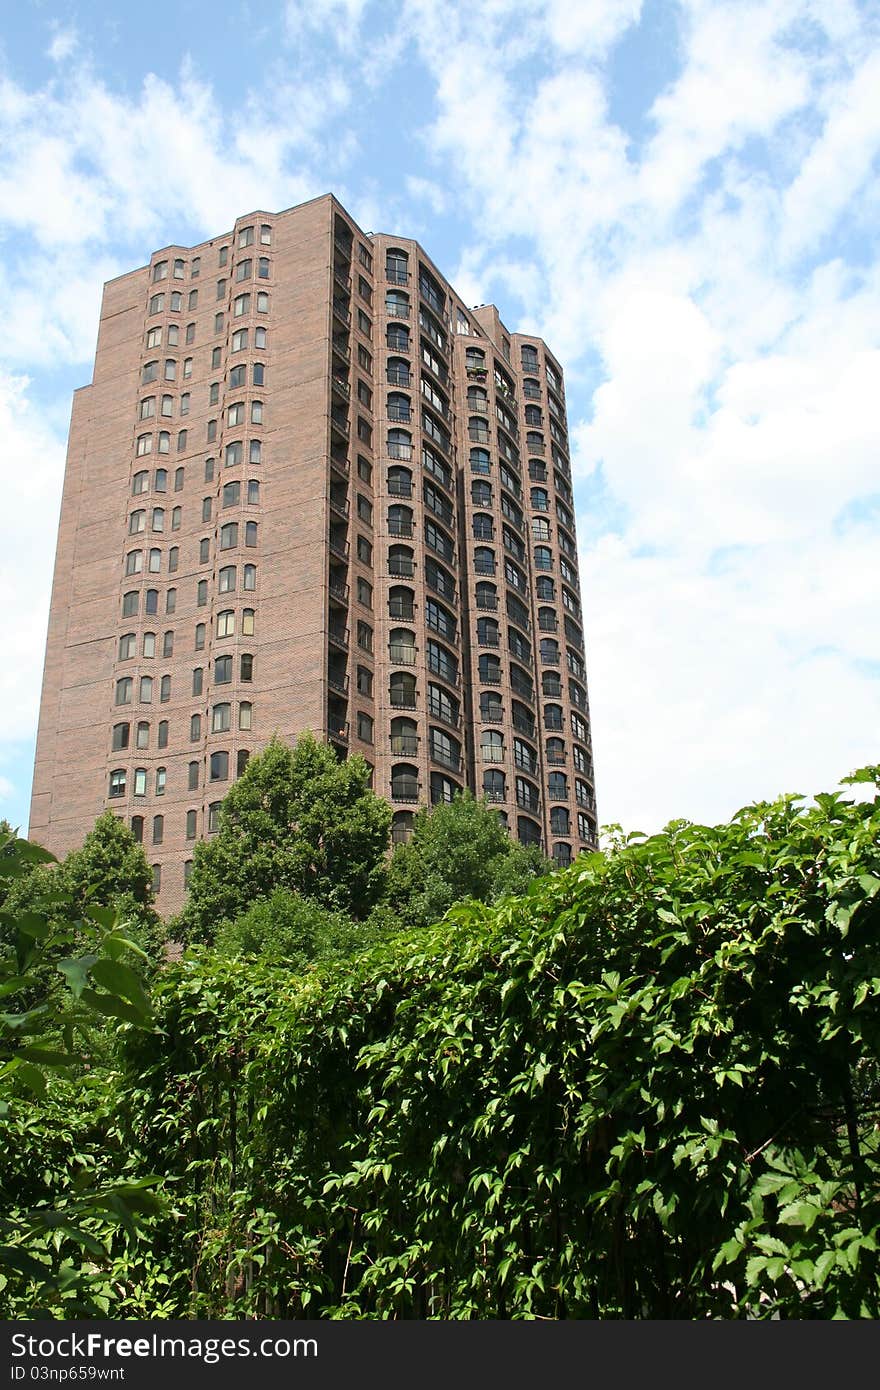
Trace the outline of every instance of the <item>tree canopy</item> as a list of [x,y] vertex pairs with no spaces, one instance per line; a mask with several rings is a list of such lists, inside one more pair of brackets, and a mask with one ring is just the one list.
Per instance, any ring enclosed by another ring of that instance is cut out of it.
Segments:
[[275,738],[262,753],[252,759],[222,802],[218,835],[196,845],[187,903],[172,928],[184,941],[210,943],[224,922],[232,923],[256,902],[281,887],[360,920],[366,917],[384,891],[391,808],[371,790],[369,765],[358,755],[339,763],[332,749],[305,733],[293,748]]
[[453,904],[468,898],[490,904],[506,893],[522,893],[534,877],[550,871],[553,866],[536,847],[525,847],[512,840],[498,816],[484,800],[477,800],[467,791],[451,801],[417,811],[410,841],[395,848],[389,870],[388,903],[404,923],[415,927],[439,921]]

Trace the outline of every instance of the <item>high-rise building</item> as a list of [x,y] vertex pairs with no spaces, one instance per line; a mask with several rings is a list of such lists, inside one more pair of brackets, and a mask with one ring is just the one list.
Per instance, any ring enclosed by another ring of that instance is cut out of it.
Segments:
[[254,212],[223,235],[191,248],[172,246],[105,286],[93,379],[74,396],[49,625],[29,834],[59,854],[76,846],[103,808],[124,817],[148,851],[163,911],[179,908],[196,840],[215,831],[221,799],[248,759],[275,733],[292,740],[306,728],[370,762],[376,790],[394,804],[394,840],[405,838],[418,805],[448,800],[462,787],[487,796],[519,840],[542,845],[561,863],[596,841],[596,817],[582,618],[562,369],[541,339],[506,331],[494,306],[467,307],[416,241],[362,232],[332,195],[277,214]]

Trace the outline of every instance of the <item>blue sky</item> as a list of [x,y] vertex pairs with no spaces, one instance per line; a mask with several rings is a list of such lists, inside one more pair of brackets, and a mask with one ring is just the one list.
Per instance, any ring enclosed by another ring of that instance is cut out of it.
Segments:
[[716,821],[756,796],[823,790],[877,755],[880,667],[877,659],[880,419],[880,217],[880,22],[876,6],[844,0],[450,0],[217,3],[196,0],[137,7],[29,0],[8,16],[0,48],[0,297],[8,312],[0,346],[0,421],[5,447],[0,589],[7,598],[7,660],[0,676],[0,814],[25,827],[70,391],[89,379],[103,279],[146,261],[154,247],[215,235],[252,207],[282,208],[331,189],[365,228],[417,236],[470,303],[496,302],[509,326],[543,334],[567,367],[600,819],[651,830],[675,815]]

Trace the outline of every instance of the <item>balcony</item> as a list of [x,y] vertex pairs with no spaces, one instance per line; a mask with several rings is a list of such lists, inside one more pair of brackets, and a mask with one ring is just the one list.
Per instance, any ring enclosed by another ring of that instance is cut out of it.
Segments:
[[338,376],[334,373],[332,376],[332,389],[347,401],[350,397],[350,387],[349,383],[345,378]]
[[409,319],[411,315],[411,309],[410,305],[393,302],[386,302],[385,308],[387,316],[391,318]]
[[392,441],[387,444],[386,451],[389,458],[406,461],[412,461],[412,445],[410,444]]
[[388,573],[390,577],[413,578],[415,573],[415,564],[414,560],[403,557],[389,557],[388,562]]
[[329,540],[329,548],[333,554],[343,559],[348,560],[350,547],[348,541],[341,537],[336,537],[331,533]]
[[419,747],[419,736],[416,734],[390,735],[390,749],[393,756],[417,756]]
[[490,762],[499,763],[504,761],[505,757],[505,752],[503,746],[492,743],[480,744],[481,761],[486,762]]
[[475,603],[475,607],[479,610],[490,611],[497,611],[498,607],[498,600],[497,596],[478,596]]
[[387,417],[389,421],[408,423],[412,421],[412,412],[409,405],[400,405],[392,404],[387,407]]
[[486,801],[490,803],[502,803],[506,801],[506,793],[502,791],[488,790],[484,788],[482,794]]
[[525,400],[541,400],[542,394],[540,388],[526,384],[523,392]]
[[350,472],[350,462],[346,454],[334,453],[331,448],[330,462],[331,467],[341,474],[347,477]]
[[332,670],[328,672],[328,684],[331,689],[347,696],[349,683],[349,679],[347,673]]
[[489,411],[488,402],[483,399],[477,400],[468,398],[467,403],[467,409],[470,414],[479,414],[488,415]]
[[399,387],[410,387],[412,378],[408,369],[388,367],[386,375],[387,384]]
[[349,631],[347,627],[338,625],[330,625],[328,628],[328,639],[330,643],[341,649],[347,650],[349,645]]
[[388,606],[388,610],[389,616],[399,619],[413,620],[415,611],[414,604],[400,599],[389,599]]
[[481,683],[491,685],[500,685],[502,679],[500,669],[479,670],[478,678]]
[[526,446],[526,450],[529,455],[545,456],[546,452],[546,445],[542,442],[527,441]]
[[391,799],[395,802],[418,802],[419,798],[420,785],[417,779],[406,777],[391,778]]
[[468,437],[473,442],[487,444],[490,442],[490,433],[488,429],[481,429],[473,426],[469,426],[468,433]]
[[540,803],[538,798],[529,796],[517,790],[516,799],[516,803],[519,808],[534,814],[538,812]]
[[386,266],[385,278],[388,283],[406,286],[411,278],[409,271],[394,267]]
[[566,765],[567,757],[565,752],[560,753],[546,753],[545,760],[548,766],[555,767]]
[[560,655],[558,652],[546,651],[542,650],[540,656],[542,664],[559,665],[560,663]]
[[337,432],[340,436],[346,439],[348,438],[349,422],[348,412],[336,408],[332,408],[330,414],[331,428]]
[[530,480],[540,482],[547,481],[548,475],[548,471],[545,465],[538,463],[534,463],[529,461],[528,473]]
[[544,712],[544,729],[561,731],[564,727],[564,720],[561,712],[546,710]]
[[496,648],[500,647],[500,638],[498,633],[478,633],[478,646],[483,647]]
[[413,534],[412,520],[391,519],[387,523],[389,535],[398,538],[412,538]]
[[430,748],[430,754],[432,761],[455,772],[461,772],[461,756],[444,751],[443,749],[432,744]]
[[513,726],[528,737],[534,739],[536,735],[535,723],[514,712],[512,719]]
[[438,677],[451,687],[457,688],[460,682],[458,674],[451,668],[440,662],[429,652],[427,656],[427,667],[430,672]]
[[349,514],[349,500],[345,497],[334,496],[331,492],[329,499],[329,504],[331,509],[338,515],[347,519]]
[[537,771],[538,767],[537,760],[526,756],[519,752],[515,752],[514,757],[514,763],[517,768],[532,775],[537,775]]
[[350,362],[351,352],[347,337],[334,337],[332,341],[332,347],[333,351],[339,358],[347,363]]
[[459,729],[461,722],[461,715],[443,703],[433,699],[429,695],[427,703],[427,711],[430,716],[454,729]]
[[328,729],[329,739],[346,747],[349,742],[349,725],[347,722],[343,724],[335,727],[331,725]]
[[349,596],[349,584],[331,578],[329,582],[329,592],[331,599],[343,604],[347,604]]
[[332,307],[334,315],[337,319],[347,327],[350,327],[351,321],[351,313],[349,308],[341,301],[334,298]]
[[390,479],[387,484],[387,491],[390,496],[395,496],[409,498],[413,497],[413,490],[411,481],[407,479]]
[[488,724],[496,724],[503,723],[504,717],[503,710],[503,706],[499,704],[498,706],[487,707],[481,711],[480,718],[481,723]]
[[389,660],[393,663],[399,665],[416,665],[416,660],[417,650],[415,646],[407,644],[397,643],[389,643]]
[[495,561],[481,558],[474,560],[473,568],[475,573],[480,574],[495,574],[497,566]]
[[415,691],[411,692],[391,689],[389,699],[390,706],[395,709],[415,710],[417,706],[417,696]]

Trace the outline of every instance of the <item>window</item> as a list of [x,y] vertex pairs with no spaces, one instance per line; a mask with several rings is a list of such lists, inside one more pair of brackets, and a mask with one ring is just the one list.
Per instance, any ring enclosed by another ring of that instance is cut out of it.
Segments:
[[255,505],[259,503],[260,499],[260,484],[258,480],[250,479],[247,485],[247,503],[250,505]]
[[253,272],[253,261],[249,258],[238,261],[236,267],[234,281],[239,282],[252,278]]
[[214,802],[209,805],[208,816],[208,829],[209,833],[214,833],[219,829],[220,821],[221,802]]
[[359,534],[357,538],[356,551],[358,559],[367,564],[372,563],[372,558],[373,548],[371,542],[365,537]]
[[249,521],[245,523],[245,547],[254,547],[257,545],[258,531],[258,523],[254,521]]
[[152,838],[153,845],[161,844],[163,840],[164,830],[164,818],[161,814],[153,817]]
[[253,591],[256,587],[256,565],[249,564],[244,566],[243,573],[243,589],[247,591]]
[[227,780],[229,773],[229,756],[227,751],[217,751],[210,755],[210,781]]
[[187,325],[185,333],[185,340],[186,344],[192,344],[195,340],[195,336],[196,326],[194,322]]
[[139,419],[145,419],[152,418],[155,414],[155,397],[149,397],[141,400],[139,404]]
[[113,751],[120,751],[128,748],[129,744],[130,730],[130,724],[126,722],[114,725],[112,733],[112,747]]
[[248,226],[239,230],[238,237],[238,245],[239,249],[252,245],[254,241],[254,226]]
[[251,403],[251,422],[257,424],[263,424],[263,402],[259,400],[253,400]]
[[199,777],[200,765],[198,761],[190,761],[188,765],[188,790],[194,790],[198,788],[199,784]]
[[251,702],[247,701],[242,701],[239,706],[239,730],[251,730],[252,726],[252,715],[253,707]]
[[167,490],[167,483],[168,473],[166,468],[159,468],[155,470],[154,485],[155,492],[165,493]]
[[220,549],[223,550],[235,547],[238,542],[238,522],[231,522],[223,525],[220,529]]
[[[372,322],[369,316],[360,308],[358,308],[357,317],[358,329],[366,336],[370,339],[372,332]],[[268,300],[268,295],[260,296]]]
[[187,430],[183,429],[178,432],[177,443],[177,451],[180,452],[185,451],[187,443]]
[[170,308],[171,312],[179,312],[182,307],[182,293],[178,291],[173,291],[170,297]]
[[236,566],[225,566],[219,570],[218,583],[218,589],[220,593],[233,592],[236,587]]
[[136,445],[136,453],[139,457],[149,454],[152,450],[152,434],[144,434],[137,437]]
[[242,610],[242,622],[241,631],[243,635],[254,635],[255,627],[255,610],[251,608],[246,608]]
[[162,312],[164,308],[165,297],[164,293],[159,293],[151,297],[149,301],[149,314],[151,315]]
[[212,497],[208,496],[203,498],[202,509],[202,521],[207,522],[211,520],[212,512]]
[[254,346],[258,349],[264,349],[267,345],[267,329],[263,326],[256,326],[254,330]]
[[206,631],[206,627],[205,623],[198,623],[195,629],[194,650],[203,650],[205,645]]
[[153,678],[145,675],[140,677],[139,690],[139,699],[141,703],[148,703],[152,702],[153,694]]
[[369,715],[359,710],[357,718],[357,732],[359,740],[369,744],[373,744],[373,737],[374,721]]
[[253,667],[254,659],[253,654],[243,653],[240,658],[240,681],[247,683],[252,682],[253,676]]
[[237,296],[234,300],[234,317],[241,317],[250,311],[250,305],[251,297],[249,293],[245,293]]
[[125,570],[126,575],[133,575],[141,573],[143,568],[143,551],[134,551],[128,553],[126,557]]
[[235,611],[230,609],[220,611],[217,615],[217,637],[226,637],[234,635],[235,629]]
[[134,775],[134,779],[133,794],[137,797],[142,797],[146,795],[147,783],[147,770],[144,768],[136,768]]
[[126,792],[126,773],[125,769],[116,769],[110,772],[109,783],[109,797],[114,798],[123,797]]
[[204,579],[197,582],[197,599],[196,597],[197,606],[206,606],[208,599],[208,589],[207,580]]
[[154,508],[152,512],[151,523],[151,529],[155,532],[164,532],[164,526],[165,512],[163,508]]
[[162,327],[153,327],[148,330],[146,337],[146,348],[150,349],[160,345],[162,341]]
[[201,696],[203,689],[203,667],[195,667],[192,673],[192,696]]
[[224,246],[219,249],[218,258],[218,263],[221,267],[227,264],[229,246]]
[[199,740],[201,736],[201,715],[197,713],[191,716],[190,725],[190,741],[194,742]]
[[145,530],[146,514],[145,510],[137,510],[130,513],[128,530],[130,535],[139,534]]
[[232,426],[244,423],[245,415],[245,410],[244,403],[240,402],[227,407],[227,425]]
[[[192,809],[186,812],[186,840],[195,840],[197,833],[197,814],[196,810]],[[197,768],[199,764],[190,764],[191,767],[195,766]]]
[[[170,574],[177,570],[179,561],[179,547],[174,546],[169,549],[168,556],[168,568]],[[179,508],[174,511],[179,513]],[[178,527],[179,525],[179,515],[178,517]]]
[[265,381],[265,364],[257,362],[252,365],[252,384],[256,386],[262,386]]
[[169,724],[168,720],[163,720],[158,723],[157,743],[157,747],[161,749],[166,748],[168,744],[169,728]]
[[185,478],[185,469],[181,466],[176,469],[175,475],[174,488],[175,491],[179,491],[183,490]]
[[231,723],[231,704],[227,703],[214,704],[212,711],[212,721],[211,728],[213,733],[230,731]]
[[155,657],[156,651],[156,635],[152,632],[146,632],[143,636],[143,655],[146,659]]
[[242,463],[243,457],[243,445],[241,441],[235,441],[226,445],[225,454],[225,467],[234,466]]
[[224,327],[224,314],[222,312],[215,314],[214,323],[214,329],[215,333],[219,333],[223,331]]

